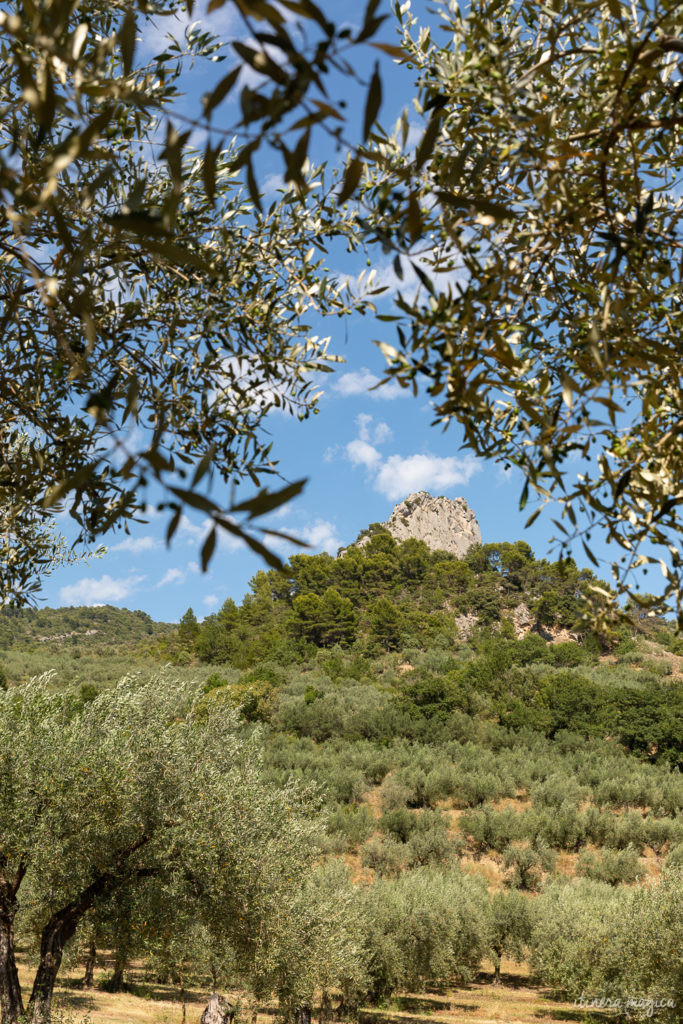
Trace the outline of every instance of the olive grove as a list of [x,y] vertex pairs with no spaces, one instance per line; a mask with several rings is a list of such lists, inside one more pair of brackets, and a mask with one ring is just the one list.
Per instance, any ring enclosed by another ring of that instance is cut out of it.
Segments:
[[[315,849],[315,804],[303,791],[269,785],[263,780],[258,742],[239,736],[232,716],[223,707],[219,714],[197,704],[197,689],[165,677],[144,684],[128,679],[83,706],[71,694],[51,692],[48,678],[0,692],[0,1002],[3,1024],[26,1019],[35,1024],[49,1022],[53,990],[65,949],[87,917],[112,899],[121,907],[131,898],[145,910],[135,919],[157,949],[173,937],[191,950],[191,931],[202,925],[206,947],[229,952],[246,978],[257,972],[279,942],[277,925],[299,889],[293,882]],[[25,936],[34,936],[37,967],[28,1000],[23,997],[16,967],[16,928]]]

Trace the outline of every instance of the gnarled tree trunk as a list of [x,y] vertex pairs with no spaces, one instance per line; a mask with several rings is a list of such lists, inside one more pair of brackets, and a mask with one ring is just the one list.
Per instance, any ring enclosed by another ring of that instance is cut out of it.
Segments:
[[124,988],[124,977],[125,971],[128,965],[128,958],[125,951],[119,946],[117,946],[113,973],[106,989],[113,993],[121,992]]
[[0,903],[0,1017],[2,1024],[15,1024],[23,1014],[23,1004],[14,952],[14,910],[10,911]]
[[52,996],[56,979],[61,963],[65,945],[73,935],[80,920],[91,901],[84,908],[81,903],[76,901],[54,915],[44,928],[41,937],[40,958],[29,1003],[27,1016],[31,1024],[47,1024],[50,1020]]
[[[66,943],[71,939],[84,915],[101,895],[123,883],[124,879],[121,875],[106,872],[100,875],[71,902],[53,915],[42,930],[40,958],[27,1011],[28,1024],[49,1024],[53,991]],[[148,842],[148,837],[143,836],[120,854],[117,865],[119,870],[133,854]]]
[[94,940],[91,940],[89,946],[85,964],[85,970],[83,982],[83,988],[92,988],[94,984],[94,971],[96,964],[96,959],[97,953]]
[[[23,1014],[24,1007],[15,958],[14,922],[18,905],[16,895],[25,873],[25,865],[21,861],[15,877],[6,877],[0,872],[0,1019],[3,1024],[15,1024]],[[4,861],[0,866],[4,869],[6,865]]]

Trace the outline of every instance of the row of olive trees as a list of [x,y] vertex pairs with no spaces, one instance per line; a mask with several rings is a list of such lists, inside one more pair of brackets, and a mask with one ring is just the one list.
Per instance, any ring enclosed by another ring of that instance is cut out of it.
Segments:
[[[632,1018],[674,1021],[682,998],[679,957],[683,931],[681,871],[671,869],[649,885],[616,889],[605,883],[583,880],[554,882],[533,899],[514,889],[489,893],[484,882],[455,870],[441,871],[423,867],[394,879],[380,879],[366,886],[353,886],[343,865],[333,860],[309,876],[313,892],[329,894],[318,905],[338,907],[328,929],[308,933],[305,926],[294,931],[288,963],[300,976],[307,971],[311,994],[316,987],[326,999],[332,987],[342,996],[341,1011],[352,1012],[361,1001],[378,1001],[400,991],[422,991],[427,987],[461,984],[472,978],[486,960],[494,965],[494,981],[501,981],[501,958],[528,959],[538,981],[556,988],[570,998],[612,999],[612,1005],[623,1005]],[[329,949],[335,925],[348,937]],[[332,969],[327,958],[341,948],[345,955]],[[316,904],[311,894],[306,905]]]
[[[3,1024],[47,1024],[62,959],[75,942],[97,940],[96,926],[131,952],[146,954],[182,986],[193,972],[242,982],[259,998],[275,993],[286,1016],[311,1003],[315,992],[340,993],[347,1009],[398,990],[468,978],[487,956],[499,968],[501,955],[522,956],[527,945],[540,977],[569,991],[623,992],[624,976],[613,965],[628,961],[642,993],[654,993],[657,983],[668,1000],[675,998],[675,977],[666,952],[681,942],[673,870],[657,884],[633,890],[590,883],[552,887],[528,904],[520,891],[505,891],[490,897],[483,885],[455,870],[425,868],[356,888],[341,864],[333,860],[314,866],[321,842],[321,819],[315,797],[303,787],[268,781],[258,737],[249,737],[222,705],[216,713],[195,686],[167,679],[144,683],[129,679],[84,705],[65,692],[52,693],[48,678],[0,693],[0,1000]],[[38,968],[25,1001],[16,964],[17,936],[33,950]],[[581,969],[581,949],[593,939],[593,926],[605,944],[599,977],[593,962]]]
[[[197,688],[168,678],[142,684],[130,678],[84,705],[70,694],[51,692],[49,677],[0,692],[0,1003],[3,1024],[49,1022],[54,988],[66,948],[88,918],[130,906],[144,907],[148,943],[160,949],[171,941],[193,948],[192,935],[201,927],[205,942],[218,957],[226,948],[244,977],[259,977],[295,916],[299,894],[291,882],[312,859],[318,827],[311,818],[316,806],[301,788],[275,786],[264,781],[258,742],[241,736],[230,713],[197,709]],[[16,934],[31,942],[38,963],[31,991],[25,1001],[16,964]]]
[[[362,887],[351,883],[347,867],[335,858],[310,869],[284,907],[279,927],[266,923],[268,955],[254,960],[248,982],[257,999],[275,993],[286,1019],[320,999],[321,1013],[354,1016],[360,1004],[380,1001],[398,992],[467,983],[487,961],[494,967],[493,980],[499,984],[503,957],[530,963],[538,981],[565,993],[571,999],[611,1000],[613,1005],[630,1003],[630,1017],[645,1018],[652,1007],[658,1020],[674,1020],[681,993],[676,967],[680,933],[680,871],[667,871],[658,881],[642,887],[615,889],[595,881],[555,881],[534,899],[514,889],[489,893],[484,882],[455,870],[418,869],[395,879],[382,878]],[[154,921],[166,934],[134,940],[136,954],[147,951],[149,963],[181,987],[199,975],[232,984],[241,977],[238,956],[227,940],[219,949],[210,931],[193,917],[190,906],[173,906],[172,915],[187,918],[183,928],[171,928],[169,914]],[[149,894],[128,905],[134,932],[151,913]]]

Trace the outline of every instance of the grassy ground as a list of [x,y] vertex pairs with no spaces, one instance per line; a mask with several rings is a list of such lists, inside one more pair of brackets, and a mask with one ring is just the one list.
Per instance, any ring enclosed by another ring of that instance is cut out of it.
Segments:
[[[573,1024],[598,1024],[609,1019],[610,1014],[583,1010],[570,1002],[557,1001],[549,990],[536,987],[530,983],[527,968],[504,960],[502,969],[503,985],[492,985],[492,973],[482,972],[476,981],[465,987],[442,993],[405,994],[390,1001],[384,1008],[361,1010],[359,1024]],[[75,987],[82,974],[80,970],[63,975],[55,997],[56,1016],[71,1024],[182,1024],[182,1008],[177,989],[168,986],[145,983],[135,971],[131,972],[132,991],[113,995],[96,989],[86,991]],[[194,990],[187,992],[186,1024],[198,1024],[209,992]],[[258,1013],[257,1024],[273,1024],[273,1012]],[[22,968],[22,982],[28,985],[30,972]],[[239,999],[239,993],[231,993],[233,1000]],[[105,973],[100,970],[95,981]]]

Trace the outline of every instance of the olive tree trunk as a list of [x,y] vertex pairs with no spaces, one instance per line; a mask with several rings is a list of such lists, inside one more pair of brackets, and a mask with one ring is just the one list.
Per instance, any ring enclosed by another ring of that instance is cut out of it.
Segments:
[[14,911],[8,912],[6,908],[0,904],[0,1017],[2,1024],[15,1024],[23,1014],[23,1004],[14,952]]
[[87,899],[83,893],[81,899],[73,902],[54,915],[42,930],[41,938],[40,957],[27,1010],[28,1021],[32,1024],[46,1024],[50,1021],[52,997],[57,976],[61,964],[65,946],[75,932],[78,925],[85,912],[90,906],[94,897]]
[[4,877],[5,863],[0,863],[0,914],[0,1016],[1,1024],[15,1024],[23,1014],[24,1008],[15,957],[15,945],[14,922],[18,906],[16,897],[25,873],[25,867],[22,860],[14,877]]
[[[70,903],[54,914],[44,927],[41,936],[40,958],[26,1014],[28,1024],[49,1024],[54,987],[66,944],[73,936],[82,918],[100,896],[124,883],[125,875],[106,872],[101,874]],[[115,866],[122,872],[126,861],[150,840],[144,835],[119,855]],[[137,871],[137,878],[152,872]]]
[[97,951],[94,940],[91,940],[89,946],[85,964],[85,969],[83,983],[83,988],[92,988],[94,984],[94,971],[96,964]]

